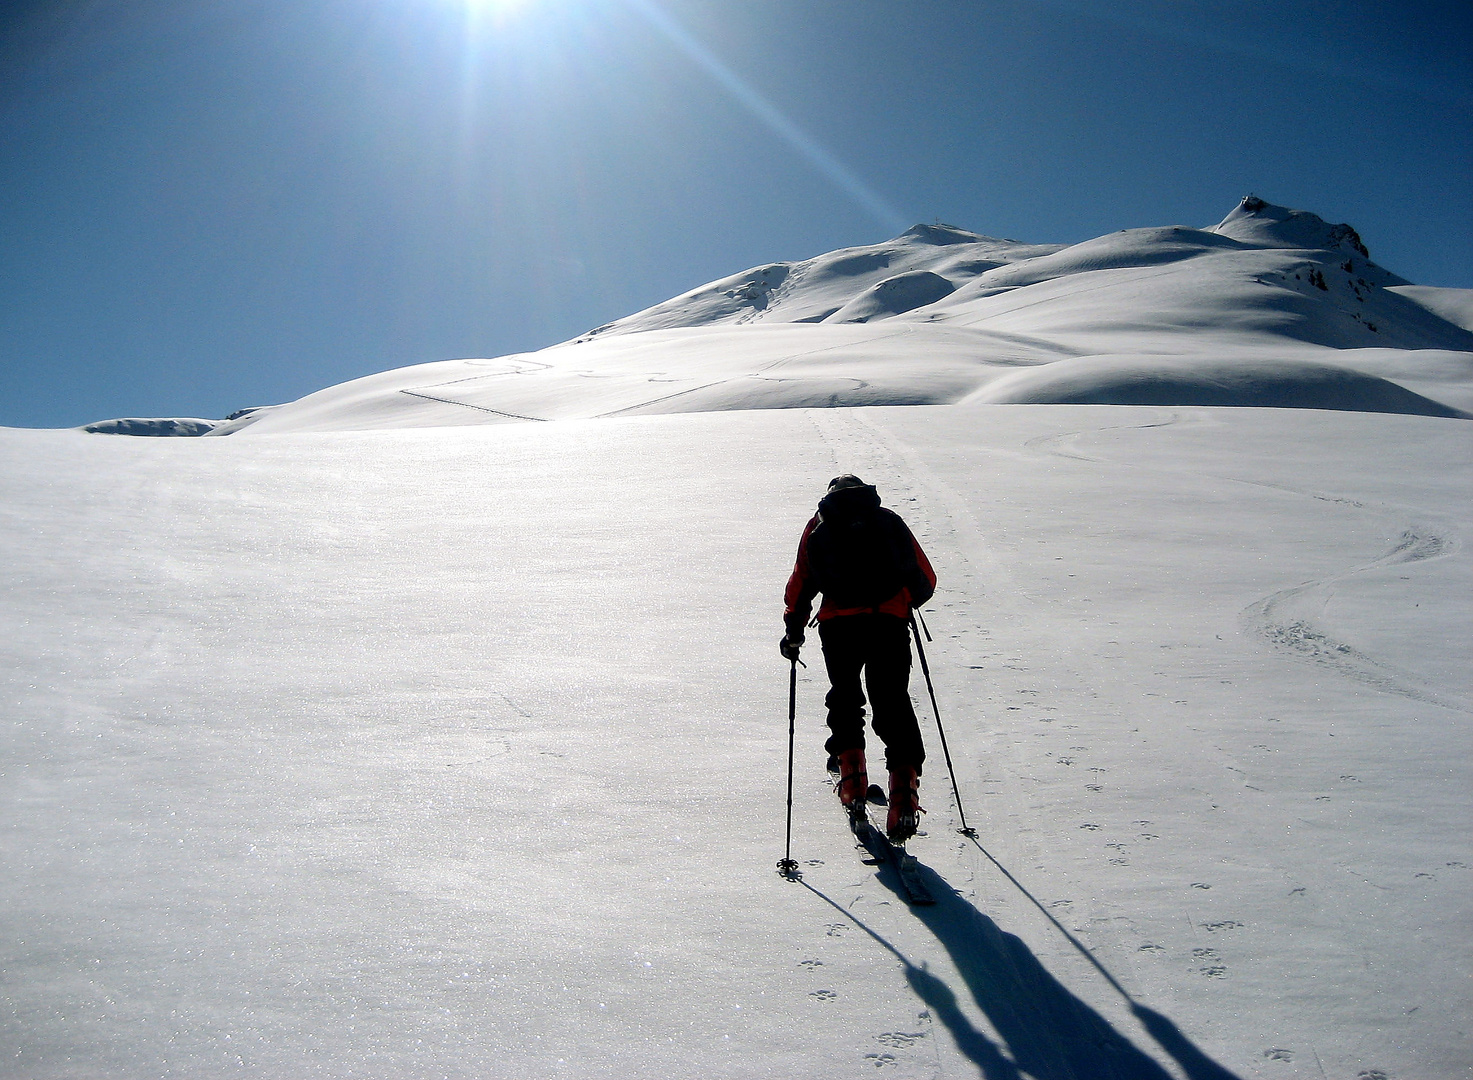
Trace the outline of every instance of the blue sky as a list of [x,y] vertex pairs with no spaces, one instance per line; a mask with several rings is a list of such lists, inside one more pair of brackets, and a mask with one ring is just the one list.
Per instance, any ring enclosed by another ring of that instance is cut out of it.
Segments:
[[501,4],[460,0],[11,0],[0,14],[0,425],[69,426],[115,416],[221,416],[240,407],[280,402],[359,375],[417,362],[536,349],[753,264],[882,240],[921,220],[1032,242],[1075,242],[1128,226],[1215,224],[1247,192],[1356,226],[1378,262],[1418,283],[1473,288],[1473,8],[1461,3],[991,0],[529,0]]

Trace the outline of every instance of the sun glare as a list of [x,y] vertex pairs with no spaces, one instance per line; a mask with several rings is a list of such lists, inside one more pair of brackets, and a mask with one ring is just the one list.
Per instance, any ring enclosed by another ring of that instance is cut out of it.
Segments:
[[534,5],[537,0],[460,0],[470,15],[477,18],[504,19]]

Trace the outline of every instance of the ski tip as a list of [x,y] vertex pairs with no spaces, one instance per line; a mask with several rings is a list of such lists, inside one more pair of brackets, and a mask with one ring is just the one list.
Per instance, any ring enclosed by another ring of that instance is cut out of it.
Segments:
[[866,799],[870,804],[878,806],[887,806],[887,798],[882,788],[877,784],[870,784],[866,793]]

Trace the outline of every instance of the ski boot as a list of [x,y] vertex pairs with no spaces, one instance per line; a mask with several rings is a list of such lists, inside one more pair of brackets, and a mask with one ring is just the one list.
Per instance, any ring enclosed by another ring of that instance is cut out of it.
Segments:
[[918,791],[919,779],[917,771],[909,766],[890,771],[890,792],[886,831],[888,839],[895,844],[903,844],[917,833],[919,815],[925,812],[918,802]]
[[865,756],[863,748],[855,748],[838,754],[839,776],[836,788],[841,803],[846,809],[852,819],[864,814],[868,784]]

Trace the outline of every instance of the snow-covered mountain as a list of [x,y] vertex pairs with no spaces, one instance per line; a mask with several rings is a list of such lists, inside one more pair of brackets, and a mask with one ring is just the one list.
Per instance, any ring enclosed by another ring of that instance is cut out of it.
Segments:
[[898,315],[941,299],[963,282],[1000,267],[1057,252],[1063,245],[1031,245],[986,237],[949,226],[921,224],[885,244],[843,249],[801,262],[768,264],[716,281],[648,309],[593,330],[580,341],[599,335],[762,321],[771,322],[837,323],[862,322]]
[[[538,354],[392,371],[264,412],[235,439],[104,438],[78,431],[0,431],[0,1079],[654,1077],[670,1080],[875,1076],[900,1080],[1447,1080],[1470,1070],[1473,760],[1467,752],[1473,630],[1473,427],[1437,406],[1468,408],[1467,293],[1394,283],[1344,227],[1250,203],[1214,230],[1139,230],[1067,248],[1026,248],[944,229],[730,280]],[[940,575],[925,648],[957,782],[953,790],[921,675],[912,680],[927,743],[924,831],[911,844],[938,903],[911,908],[891,871],[859,860],[823,768],[825,675],[816,646],[797,673],[791,848],[803,880],[785,881],[790,667],[777,653],[782,593],[801,529],[831,476],[858,472],[911,524]],[[1138,395],[1163,405],[990,404]],[[190,420],[113,424],[162,433]]]
[[798,263],[769,263],[709,284],[548,349],[514,356],[420,364],[359,379],[220,425],[212,434],[464,425],[657,413],[835,405],[938,404],[959,402],[1260,405],[1460,416],[1473,409],[1473,332],[1466,328],[1469,290],[1421,289],[1374,263],[1354,229],[1249,197],[1213,228],[1134,228],[1066,247],[995,239],[947,226],[919,226],[886,243],[837,251]]

